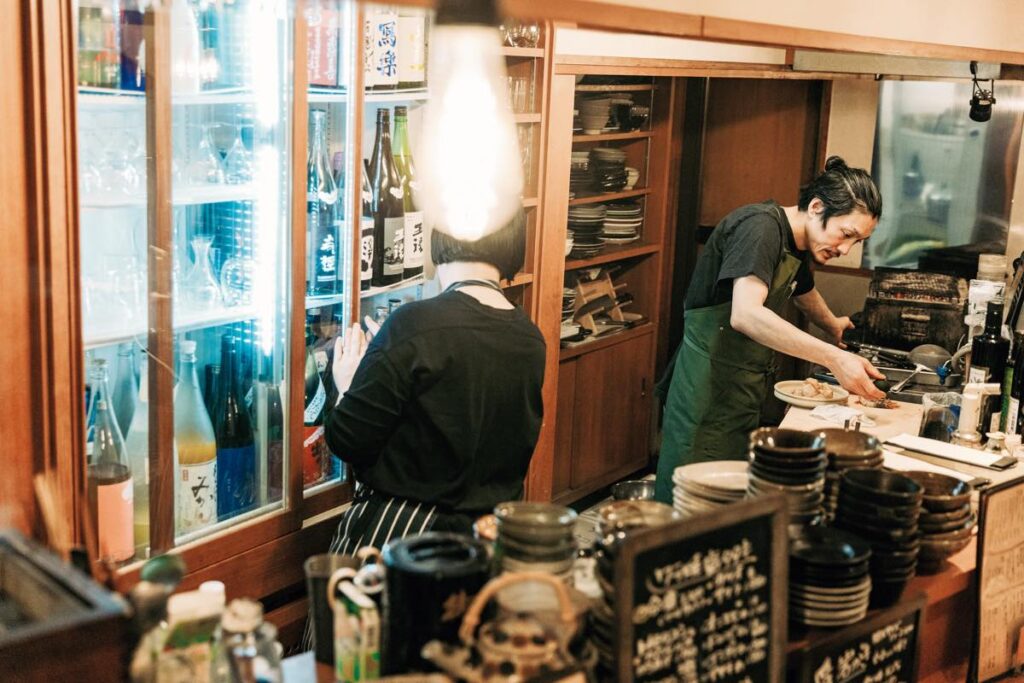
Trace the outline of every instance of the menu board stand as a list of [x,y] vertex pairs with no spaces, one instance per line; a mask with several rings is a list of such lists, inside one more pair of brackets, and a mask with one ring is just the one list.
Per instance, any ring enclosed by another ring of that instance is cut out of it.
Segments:
[[977,578],[977,620],[969,678],[972,682],[992,680],[1024,665],[1024,511],[1024,478],[1018,478],[980,492],[978,533]]
[[864,683],[873,682],[912,683],[916,682],[920,647],[920,634],[926,598],[923,593],[901,601],[887,609],[871,613],[862,621],[847,627],[831,631],[817,631],[806,645],[790,653],[787,680],[792,683]]
[[780,683],[783,679],[787,621],[788,549],[786,500],[779,495],[735,503],[714,512],[633,534],[624,539],[614,564],[617,659],[617,681],[624,683],[647,681],[694,681]]

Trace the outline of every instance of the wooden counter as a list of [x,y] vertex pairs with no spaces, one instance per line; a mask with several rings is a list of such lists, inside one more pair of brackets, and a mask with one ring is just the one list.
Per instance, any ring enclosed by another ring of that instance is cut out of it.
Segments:
[[[941,570],[936,574],[916,576],[907,586],[903,595],[914,595],[922,591],[926,596],[925,620],[921,633],[920,662],[918,680],[924,683],[952,683],[966,680],[976,617],[975,573],[977,548],[976,538],[963,550],[946,560]],[[854,406],[875,422],[873,426],[862,426],[861,430],[874,435],[883,441],[902,433],[917,434],[923,408],[917,404],[899,403],[895,409],[877,409]],[[1019,468],[998,472],[923,455],[902,453],[921,462],[951,469],[976,477],[982,477],[998,483],[1020,476]],[[808,409],[791,407],[781,424],[782,427],[805,430],[832,428],[842,426],[813,417]]]

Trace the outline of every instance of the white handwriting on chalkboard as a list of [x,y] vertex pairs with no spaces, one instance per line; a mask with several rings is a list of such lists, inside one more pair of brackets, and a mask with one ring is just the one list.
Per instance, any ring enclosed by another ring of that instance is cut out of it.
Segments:
[[[713,683],[726,680],[749,680],[744,672],[767,659],[770,627],[770,604],[756,593],[768,587],[768,577],[758,571],[750,540],[744,539],[729,547],[696,552],[687,559],[660,567],[645,578],[646,599],[635,606],[631,616],[635,625],[653,624],[660,630],[637,639],[633,661],[635,675],[640,678],[665,671],[672,672],[662,680],[686,683]],[[686,618],[710,609],[697,628],[679,622]]]
[[902,680],[899,675],[902,671],[903,663],[900,658],[911,645],[911,639],[915,626],[913,622],[898,621],[880,628],[871,633],[870,638],[850,645],[836,657],[826,656],[814,672],[814,683],[845,683],[859,679],[863,683],[898,683]]

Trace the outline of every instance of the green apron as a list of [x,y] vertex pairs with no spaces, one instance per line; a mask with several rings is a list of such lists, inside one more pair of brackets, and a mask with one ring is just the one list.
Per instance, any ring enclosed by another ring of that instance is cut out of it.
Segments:
[[[662,441],[657,469],[656,500],[671,504],[673,500],[672,472],[681,465],[711,460],[741,460],[747,457],[749,433],[758,427],[760,409],[774,375],[774,351],[732,329],[730,322],[732,303],[728,302],[686,311],[684,338],[674,360],[664,412]],[[793,290],[792,285],[801,262],[784,244],[782,258],[775,270],[764,306],[780,315]]]

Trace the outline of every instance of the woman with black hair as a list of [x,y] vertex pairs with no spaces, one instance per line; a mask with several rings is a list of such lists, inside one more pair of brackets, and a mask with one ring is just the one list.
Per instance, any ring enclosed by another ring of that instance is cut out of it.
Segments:
[[333,452],[350,465],[357,485],[353,504],[341,518],[329,552],[347,554],[365,545],[379,548],[392,539],[429,530],[470,532],[473,519],[490,512],[498,502],[522,498],[524,481],[541,425],[545,345],[542,335],[525,313],[507,300],[498,281],[511,279],[523,266],[525,255],[525,221],[521,211],[508,226],[474,241],[459,240],[435,229],[430,236],[430,252],[443,292],[434,298],[408,303],[396,309],[368,342],[357,325],[335,346],[333,377],[341,397],[325,417],[326,439]]
[[[772,200],[735,209],[717,225],[699,258],[685,298],[684,339],[659,389],[667,385],[662,441],[657,472],[656,499],[672,503],[672,474],[679,465],[707,460],[746,459],[748,434],[758,426],[760,408],[773,377],[772,360],[777,351],[827,367],[848,391],[869,398],[884,398],[872,381],[884,377],[864,358],[842,350],[842,333],[853,326],[848,317],[835,317],[815,287],[810,262],[822,263],[846,253],[871,235],[882,212],[882,198],[870,175],[862,169],[850,167],[840,157],[829,157],[822,173],[800,191],[797,206],[782,207]],[[789,298],[834,343],[828,344],[793,326],[780,316]]]

